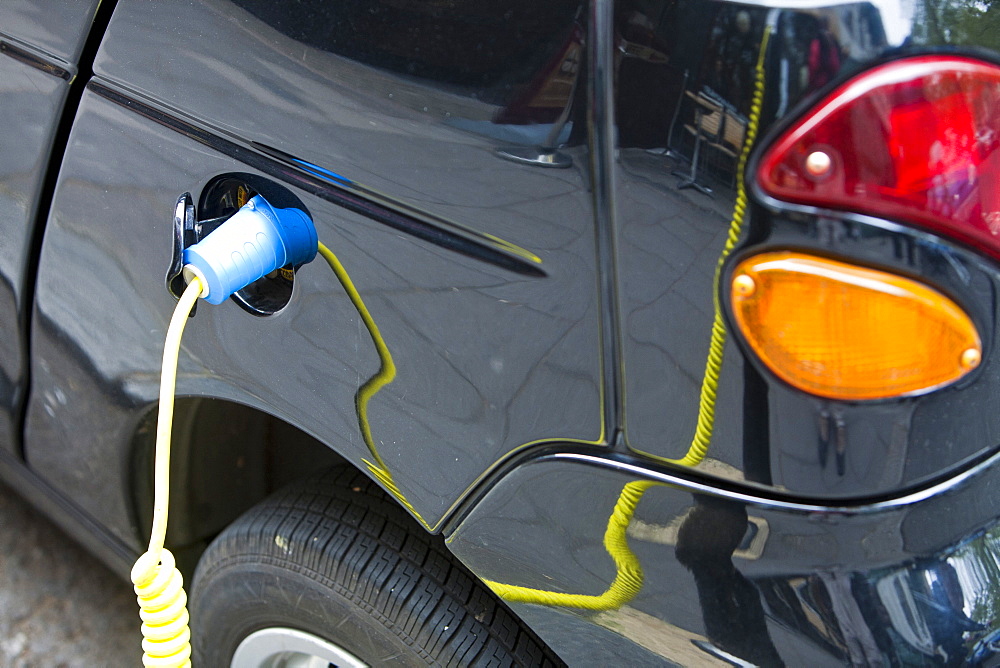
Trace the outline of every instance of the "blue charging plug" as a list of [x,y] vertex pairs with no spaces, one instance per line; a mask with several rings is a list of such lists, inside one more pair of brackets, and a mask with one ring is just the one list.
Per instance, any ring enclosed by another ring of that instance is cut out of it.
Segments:
[[303,211],[293,208],[281,209],[273,207],[261,196],[257,194],[228,220],[202,240],[183,251],[184,273],[197,275],[208,288],[208,293],[202,295],[209,303],[220,304],[235,292],[281,267],[288,265],[296,266],[310,262],[317,254],[318,238],[313,222]]

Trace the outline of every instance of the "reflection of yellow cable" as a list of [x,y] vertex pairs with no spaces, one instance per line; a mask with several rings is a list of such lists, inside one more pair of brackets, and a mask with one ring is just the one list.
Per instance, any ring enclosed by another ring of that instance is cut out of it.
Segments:
[[345,268],[333,252],[322,243],[318,243],[318,251],[330,266],[359,314],[376,348],[380,363],[379,371],[361,386],[355,396],[356,411],[363,439],[374,461],[363,460],[368,469],[386,488],[397,499],[426,527],[431,528],[398,488],[391,473],[375,447],[367,412],[368,404],[374,395],[396,378],[396,368],[389,350],[377,326]]
[[[745,139],[737,166],[737,190],[734,208],[725,245],[717,263],[713,283],[714,317],[706,366],[702,384],[696,430],[688,451],[684,457],[669,462],[685,466],[696,466],[704,459],[712,438],[716,400],[726,335],[718,294],[718,285],[723,264],[738,241],[746,212],[747,198],[744,182],[745,166],[758,130],[764,95],[764,61],[771,28],[766,25],[762,38],[755,70],[756,79]],[[626,483],[610,515],[604,538],[604,547],[616,565],[616,577],[606,591],[599,595],[566,594],[488,581],[484,582],[500,597],[510,602],[563,606],[594,610],[617,609],[634,598],[643,585],[643,574],[641,565],[627,543],[626,532],[639,502],[647,490],[662,483],[639,480]]]
[[639,501],[648,488],[659,483],[648,481],[633,481],[625,485],[610,517],[604,537],[604,546],[616,565],[616,578],[602,595],[569,594],[504,584],[486,580],[486,584],[499,596],[509,602],[564,606],[598,611],[621,607],[636,595],[643,583],[643,571],[637,558],[627,544],[626,531]]
[[770,35],[771,26],[765,26],[755,70],[756,77],[744,144],[737,165],[736,181],[737,189],[734,207],[725,244],[716,266],[713,281],[713,298],[714,314],[708,355],[700,393],[699,410],[695,433],[687,453],[681,458],[669,462],[687,466],[696,466],[704,459],[712,438],[716,398],[723,359],[726,333],[719,297],[719,282],[723,265],[739,239],[747,207],[747,196],[744,182],[745,170],[751,147],[756,139],[763,102],[765,73],[764,68],[764,59]]

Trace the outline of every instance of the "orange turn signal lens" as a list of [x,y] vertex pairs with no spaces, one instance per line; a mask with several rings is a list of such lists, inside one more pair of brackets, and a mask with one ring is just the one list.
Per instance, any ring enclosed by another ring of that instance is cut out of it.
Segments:
[[735,320],[748,344],[770,370],[792,386],[815,395],[840,400],[879,399],[921,393],[956,381],[978,365],[983,352],[980,337],[968,315],[948,297],[921,283],[894,274],[795,252],[770,252],[747,258],[736,267],[729,290]]

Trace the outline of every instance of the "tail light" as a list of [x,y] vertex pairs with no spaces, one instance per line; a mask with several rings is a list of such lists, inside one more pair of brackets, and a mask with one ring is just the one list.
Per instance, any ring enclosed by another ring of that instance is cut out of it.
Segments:
[[763,192],[779,200],[865,214],[920,226],[963,241],[1000,259],[1000,67],[968,58],[948,56],[923,56],[897,61],[874,68],[841,85],[803,119],[784,133],[764,154],[757,176]]
[[750,347],[767,367],[795,388],[827,398],[854,401],[913,395],[953,383],[979,365],[982,353],[981,339],[969,317],[950,298],[917,281],[890,273],[790,251],[778,251],[753,256],[737,264],[730,287],[730,299],[736,324]]

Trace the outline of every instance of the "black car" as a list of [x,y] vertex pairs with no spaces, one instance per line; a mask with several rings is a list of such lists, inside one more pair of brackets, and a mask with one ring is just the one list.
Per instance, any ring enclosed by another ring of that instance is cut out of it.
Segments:
[[1000,14],[992,0],[845,1],[569,0],[203,0],[18,0],[0,5],[0,238],[0,474],[125,577],[150,538],[159,381],[166,324],[192,273],[181,272],[194,247],[250,206],[298,210],[316,231],[305,258],[283,259],[188,318],[177,378],[167,544],[188,579],[194,663],[204,666],[342,665],[997,665],[1000,661],[1000,362],[995,351],[1000,273]]

